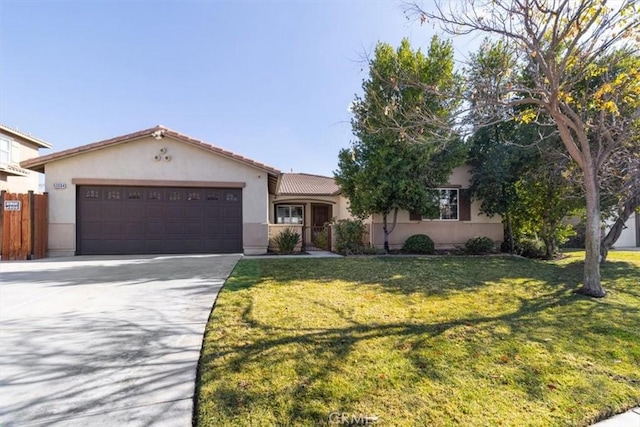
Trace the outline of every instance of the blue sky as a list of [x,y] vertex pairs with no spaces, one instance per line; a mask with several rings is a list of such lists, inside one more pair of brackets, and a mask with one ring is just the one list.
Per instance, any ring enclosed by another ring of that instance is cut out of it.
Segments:
[[28,0],[0,0],[0,122],[51,142],[57,151],[129,133],[159,124],[283,170],[331,175],[337,167],[337,153],[352,140],[348,108],[367,73],[363,58],[380,40],[397,46],[403,37],[409,37],[414,47],[426,47],[436,29],[406,20],[398,1],[222,1]]

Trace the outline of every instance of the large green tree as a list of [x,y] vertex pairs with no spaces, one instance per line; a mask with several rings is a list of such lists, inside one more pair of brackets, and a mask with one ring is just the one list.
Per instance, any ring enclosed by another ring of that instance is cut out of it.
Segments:
[[[438,200],[432,188],[445,184],[452,170],[464,161],[464,145],[453,130],[452,118],[457,105],[450,96],[442,96],[456,90],[458,83],[454,70],[453,50],[451,44],[434,37],[426,54],[412,49],[408,40],[403,40],[397,50],[385,43],[379,43],[369,64],[369,76],[362,84],[363,94],[356,97],[352,105],[352,129],[356,138],[351,147],[340,151],[338,168],[334,178],[350,202],[350,211],[359,218],[377,214],[382,215],[385,251],[389,250],[389,235],[395,227],[399,210],[410,210],[432,217],[438,215]],[[429,123],[417,121],[421,117],[429,117]]]
[[[640,99],[637,95],[638,78],[635,72],[616,75],[603,68],[600,60],[625,43],[640,44],[640,9],[638,0],[623,0],[610,7],[605,0],[471,0],[444,4],[438,1],[428,10],[415,3],[407,9],[424,21],[432,20],[441,23],[444,30],[452,34],[480,32],[501,40],[515,53],[517,66],[527,70],[527,79],[509,69],[500,71],[508,81],[505,91],[499,90],[483,99],[488,108],[503,109],[507,121],[510,111],[517,111],[523,121],[536,121],[543,125],[552,125],[558,133],[566,152],[580,169],[586,205],[586,249],[583,285],[578,292],[598,298],[605,295],[600,276],[601,217],[600,202],[601,179],[599,173],[613,152],[628,141],[630,124],[640,115]],[[584,86],[585,102],[577,102],[572,94],[583,84],[585,77],[591,78],[589,85]],[[514,110],[514,107],[529,107],[524,109]],[[599,111],[600,115],[594,116],[592,111]]]

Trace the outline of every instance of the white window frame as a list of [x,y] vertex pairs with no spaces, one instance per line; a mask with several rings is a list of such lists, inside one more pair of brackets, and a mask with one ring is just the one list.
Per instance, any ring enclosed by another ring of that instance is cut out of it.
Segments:
[[[299,225],[304,225],[304,206],[295,204],[277,204],[275,211],[275,224]],[[283,223],[278,220],[281,218],[278,212],[280,208],[288,208],[288,216],[284,216]],[[293,208],[298,208],[302,211],[300,217],[296,216],[295,217],[291,215]],[[292,222],[292,218],[298,218],[301,220],[298,222]]]
[[[0,135],[0,164],[7,164],[12,163],[12,152],[13,140],[4,136],[5,135]],[[6,149],[4,148],[6,143]],[[6,159],[5,157],[6,154]]]

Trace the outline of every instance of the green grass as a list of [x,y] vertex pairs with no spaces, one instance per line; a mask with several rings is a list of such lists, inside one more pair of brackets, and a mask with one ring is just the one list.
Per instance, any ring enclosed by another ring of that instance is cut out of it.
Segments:
[[586,425],[640,403],[640,252],[611,252],[602,273],[608,297],[594,300],[571,292],[580,286],[583,253],[572,251],[566,259],[550,262],[504,257],[358,257],[339,259],[253,259],[240,262],[220,294],[206,331],[199,376],[196,416],[199,426],[327,425],[330,413],[379,416],[379,425],[402,426]]

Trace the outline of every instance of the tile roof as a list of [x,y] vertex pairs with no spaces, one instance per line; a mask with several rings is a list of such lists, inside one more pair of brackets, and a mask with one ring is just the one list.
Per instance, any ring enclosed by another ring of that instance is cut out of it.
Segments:
[[281,195],[337,195],[341,193],[340,189],[333,178],[329,177],[302,173],[282,173],[279,186],[276,194]]
[[22,138],[35,144],[41,148],[51,148],[52,146],[50,143],[14,128],[10,127],[6,125],[0,124],[0,130],[18,137]]
[[160,138],[169,136],[174,139],[239,162],[262,170],[276,177],[280,175],[280,171],[275,168],[204,142],[180,133],[160,125],[154,127],[114,138],[93,143],[34,158],[21,162],[22,167],[39,172],[44,172],[44,167],[47,163],[113,146],[134,140],[156,135]]

